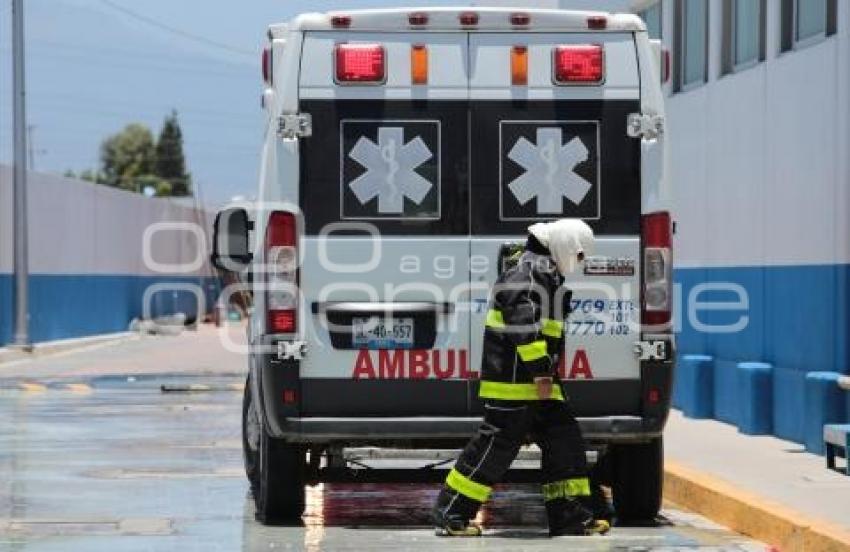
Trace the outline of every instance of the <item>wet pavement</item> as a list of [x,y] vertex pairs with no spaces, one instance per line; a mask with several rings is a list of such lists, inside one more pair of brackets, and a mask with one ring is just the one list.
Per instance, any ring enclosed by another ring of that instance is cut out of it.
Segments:
[[[308,506],[302,527],[265,527],[255,522],[242,467],[240,438],[241,380],[227,377],[108,377],[73,381],[57,380],[44,385],[0,384],[0,551],[119,551],[416,550],[630,550],[665,549],[764,550],[765,546],[732,533],[699,517],[668,506],[664,512],[667,521],[657,528],[616,528],[606,537],[548,539],[545,535],[541,498],[534,485],[512,485],[499,488],[483,517],[487,535],[480,539],[437,539],[427,524],[427,512],[438,489],[434,484],[327,484],[308,488]],[[403,458],[392,460],[399,467],[412,467],[426,462]],[[162,391],[162,384],[173,390],[194,389],[192,393]]]

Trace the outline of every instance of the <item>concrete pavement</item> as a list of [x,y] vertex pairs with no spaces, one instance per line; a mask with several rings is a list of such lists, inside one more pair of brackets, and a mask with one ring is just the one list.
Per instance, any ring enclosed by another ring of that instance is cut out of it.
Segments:
[[[665,436],[667,469],[667,497],[751,536],[790,549],[799,549],[803,536],[824,533],[839,540],[816,540],[824,546],[807,549],[834,549],[830,543],[842,545],[844,534],[850,527],[846,514],[850,509],[850,478],[825,470],[823,458],[803,452],[801,446],[770,437],[741,436],[733,427],[714,421],[687,420],[674,411]],[[177,337],[149,336],[92,346],[80,351],[33,358],[0,364],[0,388],[20,390],[23,396],[38,397],[103,395],[115,392],[138,392],[153,385],[204,386],[235,396],[246,369],[245,355],[222,348],[217,328],[203,326],[196,332],[187,332]],[[224,330],[233,342],[244,341],[244,327],[231,325]],[[238,443],[238,423],[233,420],[228,440],[231,449]],[[201,394],[195,409],[212,409]],[[235,401],[228,412],[238,419],[238,405]],[[227,469],[238,473],[238,462],[229,461]],[[183,379],[172,374],[189,374],[197,377]]]
[[[208,393],[161,393],[162,382],[178,385],[201,381],[238,382],[236,377],[166,378],[156,376],[135,379],[104,377],[89,380],[89,390],[81,393],[60,385],[37,390],[10,388],[0,390],[0,550],[39,552],[191,551],[344,550],[560,550],[617,551],[657,549],[684,549],[764,551],[765,545],[738,535],[699,516],[669,505],[664,509],[665,522],[659,527],[617,527],[607,537],[548,539],[544,533],[544,513],[538,485],[501,485],[482,517],[488,532],[482,539],[437,539],[426,518],[439,486],[431,484],[326,484],[310,488],[302,527],[265,527],[255,522],[242,467],[240,433],[241,394],[232,390]],[[396,458],[394,467],[415,467],[429,461]]]
[[733,528],[780,546],[782,550],[805,549],[850,550],[850,477],[826,469],[824,457],[805,452],[803,446],[770,436],[749,436],[738,433],[736,427],[712,420],[691,420],[674,411],[671,416],[665,432],[665,453],[668,466],[665,494],[670,498]]
[[241,375],[247,372],[246,356],[242,352],[230,350],[222,345],[222,335],[236,346],[245,346],[245,328],[243,324],[231,324],[220,328],[207,324],[202,324],[195,330],[186,330],[178,336],[123,334],[121,339],[79,341],[77,347],[50,354],[17,354],[0,360],[0,379],[31,380],[36,381],[60,379],[82,379],[112,375],[192,374],[197,376],[214,375]]

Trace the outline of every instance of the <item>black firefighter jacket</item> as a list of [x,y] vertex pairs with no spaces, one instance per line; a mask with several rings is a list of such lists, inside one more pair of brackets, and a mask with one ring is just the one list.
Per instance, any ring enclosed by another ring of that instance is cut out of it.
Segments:
[[[564,321],[569,313],[571,292],[562,285],[564,281],[547,251],[534,237],[530,237],[516,264],[501,274],[494,287],[486,319],[483,342],[482,375],[479,396],[485,399],[514,400],[539,400],[533,378],[543,376],[557,377],[557,365],[564,346]],[[551,399],[564,400],[560,385],[554,385]]]

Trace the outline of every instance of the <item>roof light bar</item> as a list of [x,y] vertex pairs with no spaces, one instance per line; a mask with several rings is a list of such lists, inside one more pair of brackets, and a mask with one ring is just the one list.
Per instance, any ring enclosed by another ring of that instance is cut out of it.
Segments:
[[427,25],[429,21],[429,17],[427,13],[421,12],[415,12],[408,15],[408,21],[411,26],[423,26]]
[[459,16],[460,25],[468,27],[471,26],[476,26],[479,21],[479,14],[475,12],[462,12]]
[[331,25],[335,28],[347,28],[351,26],[352,20],[351,16],[345,15],[335,15],[331,17]]
[[605,16],[590,16],[587,20],[587,25],[588,29],[593,30],[603,30],[607,29],[608,22],[608,18]]
[[529,26],[531,18],[528,13],[516,12],[518,13],[512,13],[510,17],[510,21],[513,26]]

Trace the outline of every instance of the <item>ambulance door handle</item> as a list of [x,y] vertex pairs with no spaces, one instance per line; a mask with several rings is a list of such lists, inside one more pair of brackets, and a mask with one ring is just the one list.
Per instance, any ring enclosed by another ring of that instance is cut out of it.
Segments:
[[336,302],[312,302],[311,309],[313,314],[335,314],[339,315],[364,314],[383,314],[387,315],[398,314],[409,314],[424,313],[451,314],[454,310],[454,305],[446,302]]

